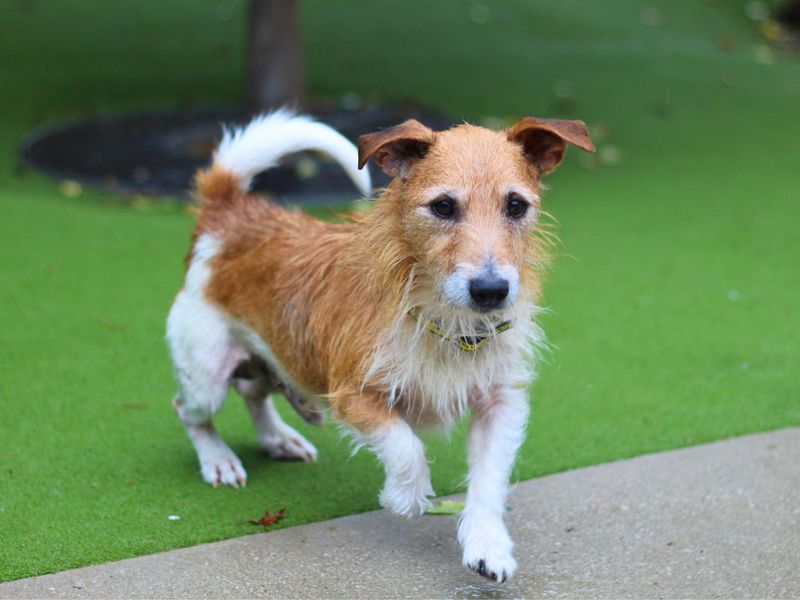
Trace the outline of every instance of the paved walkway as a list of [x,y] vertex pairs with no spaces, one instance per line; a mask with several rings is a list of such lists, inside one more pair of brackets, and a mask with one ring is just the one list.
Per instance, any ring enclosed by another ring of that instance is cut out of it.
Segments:
[[520,570],[504,587],[484,580],[461,567],[455,535],[455,517],[426,517],[408,522],[380,511],[19,581],[0,584],[0,598],[209,598],[258,597],[349,598],[518,598],[522,597],[661,598],[800,598],[800,427],[582,469],[520,483],[512,492],[508,517]]

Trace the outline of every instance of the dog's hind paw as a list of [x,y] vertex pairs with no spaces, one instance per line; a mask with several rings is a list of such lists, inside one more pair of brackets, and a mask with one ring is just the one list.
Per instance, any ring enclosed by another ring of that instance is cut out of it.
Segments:
[[220,484],[234,487],[245,486],[247,479],[247,475],[239,459],[231,452],[201,460],[201,472],[203,479],[214,487],[218,487]]
[[307,440],[295,430],[283,423],[280,431],[273,435],[265,436],[261,439],[261,446],[271,457],[282,460],[300,460],[308,462],[312,462],[316,460],[318,455],[317,449]]

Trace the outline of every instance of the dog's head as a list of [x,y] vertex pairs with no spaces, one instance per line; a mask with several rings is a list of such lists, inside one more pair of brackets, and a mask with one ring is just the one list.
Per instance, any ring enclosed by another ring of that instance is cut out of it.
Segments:
[[435,282],[436,293],[449,307],[474,313],[498,314],[512,307],[518,296],[540,207],[540,178],[555,169],[563,158],[567,145],[572,144],[588,151],[594,151],[585,123],[579,121],[522,118],[506,131],[496,131],[465,124],[438,133],[412,119],[385,131],[360,136],[359,141],[359,169],[371,158],[387,173],[394,177],[388,196],[398,202],[405,240],[421,270]]

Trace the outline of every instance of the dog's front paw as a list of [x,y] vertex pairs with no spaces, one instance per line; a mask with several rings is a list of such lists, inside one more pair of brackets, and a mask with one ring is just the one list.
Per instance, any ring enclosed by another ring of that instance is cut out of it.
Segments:
[[463,557],[463,564],[477,573],[492,580],[502,583],[514,574],[518,566],[512,555],[513,543],[502,523],[497,523],[490,520],[483,523],[474,525],[463,521],[459,530],[459,537],[464,548]]
[[391,477],[387,479],[379,497],[379,501],[382,506],[401,516],[410,517],[423,514],[432,504],[430,497],[435,496],[428,473],[413,480],[405,480],[398,477]]
[[475,559],[469,562],[465,559],[463,564],[480,575],[503,584],[516,571],[517,565],[515,559],[509,554],[503,557],[498,557]]
[[221,484],[237,487],[246,485],[247,475],[240,461],[232,451],[228,450],[227,452],[221,452],[201,457],[200,462],[201,472],[203,479],[214,487],[218,487]]
[[263,436],[261,440],[261,446],[271,457],[282,460],[300,460],[308,462],[312,462],[316,460],[318,455],[317,449],[297,431],[287,425],[281,423],[279,428],[274,434]]

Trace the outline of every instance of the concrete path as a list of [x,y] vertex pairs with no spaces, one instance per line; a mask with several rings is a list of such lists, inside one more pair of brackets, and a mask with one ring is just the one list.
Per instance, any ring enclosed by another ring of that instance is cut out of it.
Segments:
[[208,598],[263,597],[336,598],[519,598],[523,597],[660,598],[800,598],[800,428],[746,437],[549,476],[518,484],[511,495],[508,519],[521,569],[505,586],[488,582],[460,567],[454,517],[428,516],[408,522],[380,511],[0,585],[0,598]]

